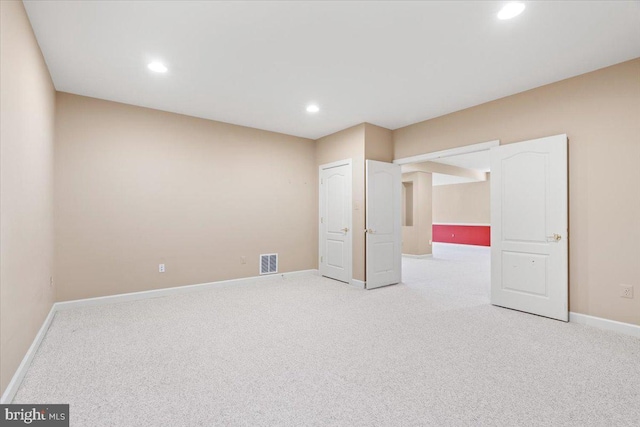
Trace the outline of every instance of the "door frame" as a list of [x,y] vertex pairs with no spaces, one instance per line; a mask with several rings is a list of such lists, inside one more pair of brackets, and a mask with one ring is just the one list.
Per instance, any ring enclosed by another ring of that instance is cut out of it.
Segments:
[[323,209],[325,203],[324,194],[321,187],[322,183],[322,175],[323,171],[333,168],[343,166],[348,166],[350,178],[348,181],[346,206],[348,207],[347,226],[351,233],[347,247],[347,255],[348,259],[347,266],[349,284],[353,283],[353,238],[355,231],[353,227],[353,178],[352,159],[350,158],[320,165],[318,171],[318,190],[319,194],[318,219],[318,270],[321,277],[323,274],[322,265],[322,261],[324,255],[323,250],[323,229],[324,225],[321,220]]
[[465,154],[482,151],[487,151],[492,148],[500,145],[500,140],[494,140],[486,142],[465,145],[444,150],[406,157],[393,160],[394,164],[404,165],[414,163],[420,163],[461,154]]

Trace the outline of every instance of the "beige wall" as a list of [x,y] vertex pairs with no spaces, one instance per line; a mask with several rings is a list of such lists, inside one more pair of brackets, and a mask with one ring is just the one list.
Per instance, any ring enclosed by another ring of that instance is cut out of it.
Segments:
[[54,301],[54,289],[50,280],[53,275],[53,153],[55,92],[47,69],[24,9],[22,2],[0,1],[0,8],[0,160],[0,234],[0,388],[3,393],[47,315]]
[[[498,139],[504,144],[564,133],[569,136],[570,225],[570,310],[576,312],[634,324],[640,324],[640,248],[640,192],[637,187],[640,180],[640,58],[630,61],[403,128],[394,131],[395,159],[486,141]],[[620,283],[635,285],[635,299],[619,298]]]
[[[365,182],[364,169],[365,147],[365,124],[360,124],[322,138],[316,141],[316,162],[318,166],[346,159],[352,159],[352,173],[353,177],[352,186],[353,209],[352,216],[352,243],[353,247],[352,266],[352,274],[354,279],[365,281],[365,239],[364,234],[356,231],[365,229],[365,209],[364,200]],[[314,218],[317,226],[318,216],[317,209]],[[317,198],[318,191],[316,187],[315,192]]]
[[431,243],[432,237],[432,174],[421,172],[404,173],[402,176],[403,183],[413,183],[413,226],[408,226],[404,225],[402,228],[402,253],[413,255],[426,255],[432,253],[432,247]]
[[490,181],[475,182],[434,186],[433,189],[433,223],[448,224],[490,224]]
[[365,160],[375,160],[385,162],[392,162],[394,158],[393,133],[391,130],[367,123],[364,124],[365,134]]
[[[55,173],[55,262],[59,301],[254,276],[259,274],[259,253],[279,253],[279,272],[317,268],[317,173],[313,141],[296,137],[58,92],[57,103]],[[159,263],[166,263],[166,273],[158,273]],[[246,257],[246,264],[241,264],[241,257]]]

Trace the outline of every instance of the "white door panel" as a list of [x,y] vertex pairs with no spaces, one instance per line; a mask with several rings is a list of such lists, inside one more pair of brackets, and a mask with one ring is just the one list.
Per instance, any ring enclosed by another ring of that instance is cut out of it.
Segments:
[[321,275],[349,283],[351,279],[352,255],[351,205],[352,201],[351,189],[352,177],[350,159],[341,162],[320,166],[320,233],[319,252],[320,256],[319,269]]
[[366,165],[366,274],[366,288],[371,289],[401,282],[401,203],[402,187],[400,166],[389,163],[367,160]]
[[493,304],[561,320],[568,321],[568,204],[567,145],[566,134],[491,148],[491,245],[492,279],[491,300]]
[[[547,168],[548,155],[544,153],[522,152],[501,160],[502,170],[503,191],[502,210],[504,212],[502,226],[503,239],[511,241],[545,242],[548,175]],[[526,228],[522,224],[527,224]]]
[[345,227],[347,214],[345,211],[346,182],[347,178],[344,174],[344,166],[339,168],[328,169],[325,174],[324,185],[327,186],[328,201],[326,215],[327,232],[331,234],[341,233],[340,230]]

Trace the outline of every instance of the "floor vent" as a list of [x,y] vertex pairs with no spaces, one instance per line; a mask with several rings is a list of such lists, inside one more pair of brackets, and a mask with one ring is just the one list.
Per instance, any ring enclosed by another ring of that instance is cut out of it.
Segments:
[[261,254],[260,257],[260,275],[267,274],[272,274],[278,272],[278,254]]

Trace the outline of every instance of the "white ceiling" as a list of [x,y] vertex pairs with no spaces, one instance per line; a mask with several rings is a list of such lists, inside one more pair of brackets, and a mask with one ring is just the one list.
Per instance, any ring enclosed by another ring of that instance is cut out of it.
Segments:
[[[575,2],[556,1],[528,2],[524,13],[510,21],[497,21],[496,14],[504,2],[487,1],[443,2],[301,2],[75,1],[24,1],[57,90],[302,136],[317,138],[365,121],[392,129],[492,100],[640,56],[640,2],[593,1]],[[152,75],[145,66],[152,60],[162,60],[170,68],[166,75]],[[305,105],[316,101],[322,109],[317,115],[306,114]]]

